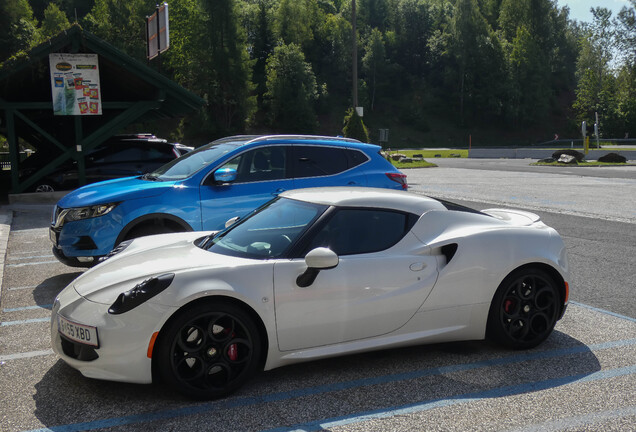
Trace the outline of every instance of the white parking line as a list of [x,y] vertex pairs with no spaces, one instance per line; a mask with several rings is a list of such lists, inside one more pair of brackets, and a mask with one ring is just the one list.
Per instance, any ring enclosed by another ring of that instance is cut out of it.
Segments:
[[37,323],[46,322],[50,321],[50,318],[36,318],[34,319],[29,319],[25,320],[13,321],[4,322],[0,323],[0,327],[4,327],[18,325]]
[[49,355],[54,354],[53,349],[47,349],[49,350],[35,351],[22,353],[0,356],[0,362],[20,359],[36,357]]
[[559,430],[577,428],[585,426],[589,429],[592,424],[636,415],[636,405],[624,408],[592,413],[586,415],[559,419],[518,429],[513,429],[508,432],[540,432],[548,430]]
[[59,263],[59,261],[55,260],[51,261],[45,261],[28,263],[16,264],[7,264],[6,267],[21,267],[35,265],[51,264],[55,263]]

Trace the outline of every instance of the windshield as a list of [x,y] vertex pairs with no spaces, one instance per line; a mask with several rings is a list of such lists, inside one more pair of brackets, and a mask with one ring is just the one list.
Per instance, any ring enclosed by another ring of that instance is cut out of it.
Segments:
[[283,256],[296,241],[329,206],[308,203],[284,198],[276,198],[242,221],[203,244],[202,247],[212,252],[233,256],[248,258],[261,259],[275,258]]
[[246,141],[240,140],[239,141],[221,142],[215,141],[192,151],[160,167],[154,171],[143,176],[143,179],[149,180],[172,181],[176,181],[186,179],[202,169],[218,160],[226,154],[234,150]]

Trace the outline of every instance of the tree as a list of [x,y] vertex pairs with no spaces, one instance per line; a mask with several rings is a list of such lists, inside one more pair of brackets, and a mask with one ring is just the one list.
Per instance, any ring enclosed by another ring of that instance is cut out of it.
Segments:
[[55,36],[62,31],[70,27],[70,24],[64,12],[60,10],[55,3],[50,3],[46,8],[44,12],[44,16],[40,30],[43,37],[48,38]]
[[363,67],[363,71],[366,75],[366,81],[371,93],[371,110],[374,110],[376,91],[378,79],[381,77],[385,68],[386,56],[384,45],[381,32],[377,29],[374,28],[371,32],[365,48],[365,53],[362,60]]
[[310,64],[305,61],[305,57],[298,45],[294,44],[277,46],[267,62],[267,92],[264,97],[269,109],[269,120],[271,125],[278,130],[297,133],[314,131],[317,125],[314,104],[318,97],[318,91],[315,77]]
[[2,0],[0,3],[0,62],[2,62],[20,51],[29,49],[39,41],[39,33],[37,29],[37,21],[33,16],[33,12],[29,4],[28,0]]
[[362,142],[369,143],[369,138],[368,131],[361,117],[357,113],[355,109],[351,108],[347,110],[344,119],[344,123],[343,132],[345,137],[350,138],[356,139]]

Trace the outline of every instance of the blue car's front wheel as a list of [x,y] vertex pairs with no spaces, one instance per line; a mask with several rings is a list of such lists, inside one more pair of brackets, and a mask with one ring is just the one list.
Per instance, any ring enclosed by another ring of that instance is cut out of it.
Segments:
[[157,352],[157,365],[164,380],[174,388],[186,396],[198,399],[212,399],[228,395],[244,384],[255,371],[259,363],[260,349],[260,342],[257,329],[252,320],[244,311],[230,304],[220,303],[199,303],[180,312],[161,334]]

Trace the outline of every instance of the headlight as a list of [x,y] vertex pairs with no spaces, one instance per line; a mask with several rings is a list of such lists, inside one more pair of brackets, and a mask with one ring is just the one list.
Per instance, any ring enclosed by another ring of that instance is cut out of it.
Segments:
[[168,273],[148,279],[135,286],[130,290],[120,294],[116,300],[111,306],[108,311],[111,314],[121,314],[131,310],[165,290],[171,283],[175,275],[172,273]]
[[86,207],[81,207],[68,209],[65,215],[65,221],[68,222],[91,218],[102,216],[107,214],[116,207],[119,203],[111,203],[109,204],[103,204]]

